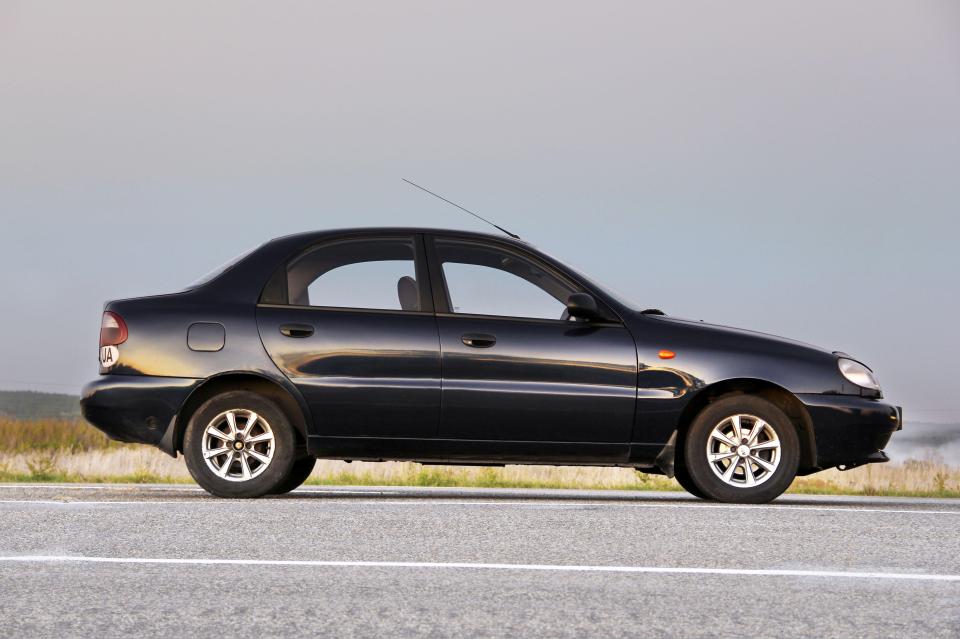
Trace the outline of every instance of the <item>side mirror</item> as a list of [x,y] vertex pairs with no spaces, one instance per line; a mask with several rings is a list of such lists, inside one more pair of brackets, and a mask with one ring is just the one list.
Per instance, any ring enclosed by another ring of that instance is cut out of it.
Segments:
[[594,297],[586,293],[575,293],[569,296],[567,303],[567,310],[569,315],[574,318],[592,321],[603,321],[607,319],[600,311]]

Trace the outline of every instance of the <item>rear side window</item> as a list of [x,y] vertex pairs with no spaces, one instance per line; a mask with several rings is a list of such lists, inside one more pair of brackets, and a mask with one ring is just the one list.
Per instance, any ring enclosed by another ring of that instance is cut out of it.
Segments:
[[409,311],[421,311],[421,305],[414,238],[385,238],[383,239],[347,240],[322,245],[308,251],[291,262],[286,269],[286,300],[289,304],[303,306]]

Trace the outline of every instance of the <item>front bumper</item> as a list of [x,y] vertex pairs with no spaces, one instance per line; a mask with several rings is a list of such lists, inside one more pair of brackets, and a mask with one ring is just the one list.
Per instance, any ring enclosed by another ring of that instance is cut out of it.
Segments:
[[86,385],[82,390],[81,407],[84,418],[112,439],[123,442],[147,444],[157,446],[169,454],[177,455],[170,437],[164,438],[165,434],[173,432],[177,414],[189,395],[202,381],[197,379],[112,374],[102,376]]
[[902,411],[900,407],[890,405],[877,400],[856,396],[838,395],[802,394],[797,396],[806,407],[812,422],[816,447],[816,467],[823,469],[841,465],[849,467],[884,460],[877,452],[882,451],[894,433],[902,428]]

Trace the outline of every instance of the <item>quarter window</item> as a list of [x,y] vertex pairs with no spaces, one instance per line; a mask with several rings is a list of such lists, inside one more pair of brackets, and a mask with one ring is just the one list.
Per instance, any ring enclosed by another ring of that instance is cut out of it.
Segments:
[[326,244],[309,251],[289,264],[286,275],[289,303],[294,305],[385,310],[421,311],[421,305],[413,238],[398,239],[350,240]]

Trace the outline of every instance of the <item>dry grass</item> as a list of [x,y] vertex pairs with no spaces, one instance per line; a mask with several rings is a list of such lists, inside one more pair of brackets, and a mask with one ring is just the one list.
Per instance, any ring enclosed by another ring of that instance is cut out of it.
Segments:
[[[53,420],[22,421],[0,419],[0,481],[91,481],[147,483],[192,481],[181,459],[175,460],[155,449],[114,443],[85,423]],[[327,485],[391,485],[612,489],[635,490],[681,490],[676,481],[660,476],[637,473],[629,469],[580,467],[510,466],[502,468],[431,466],[399,462],[353,463],[320,460],[308,483]],[[797,479],[789,490],[794,493],[960,497],[960,469],[932,460],[910,460],[897,464],[870,465],[845,472],[831,470]]]
[[0,452],[28,453],[39,450],[54,450],[72,452],[119,448],[124,445],[110,440],[100,432],[82,420],[45,419],[41,420],[22,420],[0,417]]

